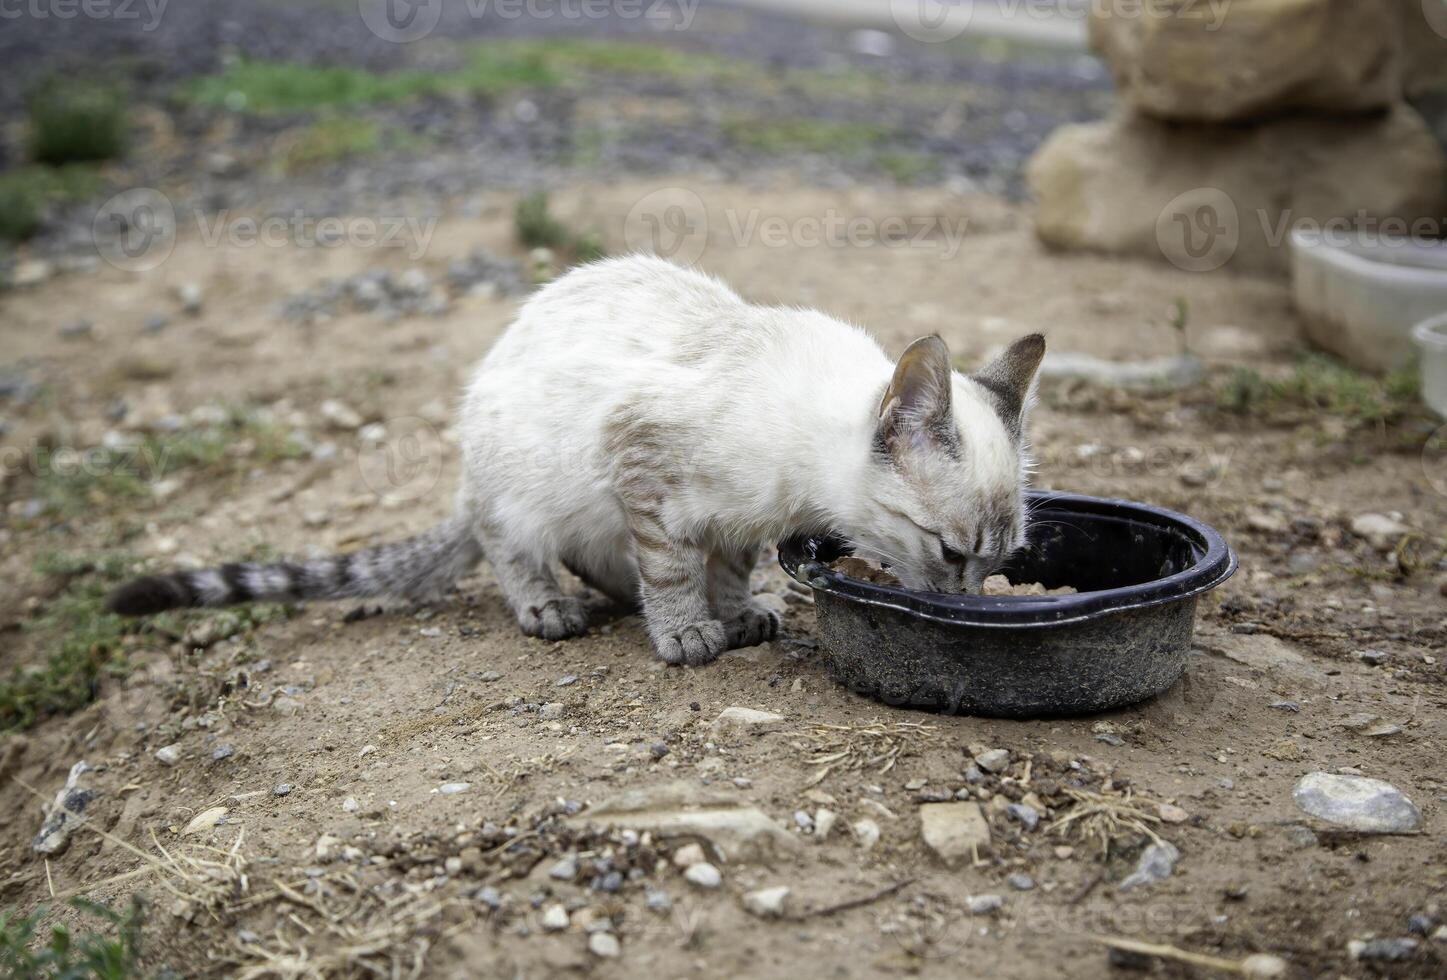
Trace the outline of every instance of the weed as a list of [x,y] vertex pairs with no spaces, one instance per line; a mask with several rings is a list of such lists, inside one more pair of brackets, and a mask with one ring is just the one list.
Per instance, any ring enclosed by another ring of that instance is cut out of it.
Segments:
[[569,265],[595,261],[606,254],[600,239],[593,233],[574,233],[551,214],[549,196],[544,192],[536,192],[521,199],[516,206],[514,216],[515,235],[518,243],[528,248],[547,248],[559,254]]
[[61,167],[30,166],[0,173],[0,239],[18,241],[29,237],[39,230],[51,205],[69,203],[90,197],[99,189],[100,181],[93,167],[81,164],[71,164]]
[[337,117],[316,122],[298,132],[282,154],[282,167],[285,172],[292,173],[340,161],[347,158],[375,152],[381,144],[382,130],[377,122],[351,117]]
[[846,155],[859,155],[875,149],[885,142],[890,135],[887,129],[877,124],[856,122],[843,122],[806,118],[787,120],[769,120],[753,118],[737,118],[724,123],[725,135],[736,144],[765,153],[776,154],[795,152]]
[[130,908],[124,915],[102,905],[76,898],[68,902],[72,907],[103,920],[112,928],[105,933],[91,932],[74,937],[65,926],[52,926],[48,943],[35,947],[37,929],[47,910],[42,906],[27,917],[14,917],[8,912],[0,912],[0,975],[31,980],[128,980],[142,975],[139,963],[144,908],[138,898],[133,898]]
[[28,106],[30,157],[37,162],[54,165],[112,159],[122,155],[126,147],[127,125],[124,93],[118,87],[91,81],[53,79],[32,92]]
[[1308,413],[1339,418],[1354,428],[1395,424],[1419,412],[1419,383],[1416,371],[1406,371],[1379,378],[1360,373],[1323,355],[1311,354],[1302,358],[1286,378],[1268,378],[1249,368],[1236,368],[1215,391],[1218,409],[1240,415],[1262,417]]

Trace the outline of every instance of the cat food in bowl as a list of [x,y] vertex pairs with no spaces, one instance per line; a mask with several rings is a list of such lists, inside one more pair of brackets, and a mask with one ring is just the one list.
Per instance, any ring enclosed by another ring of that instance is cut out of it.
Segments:
[[790,539],[779,547],[783,569],[813,590],[822,649],[835,679],[858,692],[894,706],[1001,717],[1024,718],[1091,713],[1134,703],[1167,690],[1183,672],[1190,647],[1198,598],[1228,579],[1238,566],[1235,554],[1216,530],[1181,514],[1129,501],[1033,492],[1029,545],[1002,570],[1017,595],[950,595],[919,592],[891,583],[887,570],[856,560],[831,568],[849,553],[847,543],[831,537]]

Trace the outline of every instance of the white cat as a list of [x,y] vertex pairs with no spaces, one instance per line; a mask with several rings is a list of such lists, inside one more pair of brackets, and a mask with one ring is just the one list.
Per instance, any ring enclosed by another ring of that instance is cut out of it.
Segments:
[[634,256],[580,267],[538,292],[482,361],[467,388],[459,425],[465,472],[454,518],[415,538],[342,556],[271,564],[245,563],[139,579],[116,590],[111,608],[127,614],[247,601],[436,594],[486,557],[524,633],[557,641],[587,630],[589,604],[560,590],[553,571],[560,562],[591,586],[620,602],[641,603],[654,648],[668,663],[705,664],[730,647],[756,644],[776,635],[778,617],[753,599],[748,580],[761,546],[795,533],[833,530],[851,540],[858,553],[881,560],[908,586],[940,592],[973,591],[1025,540],[1023,423],[1045,341],[1027,336],[973,376],[953,372],[946,346],[937,336],[917,340],[894,365],[865,332],[815,311],[749,305],[718,281],[655,258]]

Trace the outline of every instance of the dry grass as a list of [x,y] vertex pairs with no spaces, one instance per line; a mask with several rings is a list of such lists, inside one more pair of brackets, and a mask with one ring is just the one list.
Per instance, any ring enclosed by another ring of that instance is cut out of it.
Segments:
[[938,741],[938,726],[925,723],[907,722],[887,723],[875,720],[861,724],[819,724],[804,730],[788,733],[788,737],[800,740],[795,746],[812,752],[805,764],[818,769],[804,786],[809,787],[817,785],[834,773],[873,771],[879,774],[889,773],[902,755],[914,753]]
[[1100,792],[1069,788],[1062,791],[1072,802],[1067,812],[1048,826],[1047,832],[1074,837],[1098,846],[1101,860],[1107,859],[1115,842],[1130,837],[1138,840],[1141,834],[1156,843],[1165,843],[1152,827],[1162,822],[1157,812],[1159,804],[1155,801],[1133,796],[1130,790],[1114,791],[1107,786]]

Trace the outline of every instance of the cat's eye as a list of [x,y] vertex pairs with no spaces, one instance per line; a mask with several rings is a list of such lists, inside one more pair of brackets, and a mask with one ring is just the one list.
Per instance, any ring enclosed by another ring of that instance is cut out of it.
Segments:
[[967,556],[963,553],[953,548],[942,539],[940,541],[941,554],[944,560],[950,564],[959,565],[965,564],[967,560]]

